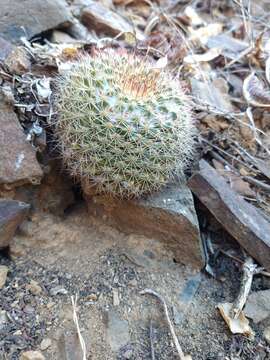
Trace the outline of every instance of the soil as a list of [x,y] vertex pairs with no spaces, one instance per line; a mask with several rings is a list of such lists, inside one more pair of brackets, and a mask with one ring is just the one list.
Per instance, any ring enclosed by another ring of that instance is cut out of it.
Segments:
[[[162,307],[156,298],[149,295],[141,295],[139,291],[149,288],[159,293],[165,300],[179,340],[185,354],[190,354],[193,360],[242,359],[248,360],[263,359],[270,359],[270,349],[262,338],[263,328],[250,323],[256,334],[254,341],[239,335],[231,335],[216,308],[217,303],[232,301],[237,296],[241,273],[239,264],[230,258],[220,254],[211,263],[217,275],[215,279],[205,273],[197,274],[191,269],[173,261],[173,255],[168,252],[162,243],[139,236],[123,234],[107,226],[104,222],[91,219],[87,213],[85,205],[81,203],[68,211],[61,217],[46,213],[33,215],[25,222],[16,236],[10,250],[10,254],[1,253],[0,263],[9,267],[8,279],[5,286],[0,293],[1,311],[0,322],[0,359],[19,359],[20,353],[29,349],[40,350],[42,340],[49,338],[51,342],[50,346],[42,352],[46,359],[83,359],[73,320],[73,311],[71,297],[77,294],[78,300],[76,312],[79,320],[79,326],[87,348],[87,359],[99,360],[128,359],[151,359],[151,342],[154,349],[155,359],[178,359]],[[257,276],[252,284],[255,291],[270,287],[263,277]],[[41,292],[36,294],[29,284],[32,279],[41,287]],[[152,329],[150,341],[150,326]]]

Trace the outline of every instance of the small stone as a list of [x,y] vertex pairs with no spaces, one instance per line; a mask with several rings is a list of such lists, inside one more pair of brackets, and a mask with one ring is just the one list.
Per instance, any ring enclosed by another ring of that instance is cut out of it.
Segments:
[[33,314],[35,311],[34,307],[28,304],[23,308],[24,313],[29,314]]
[[68,34],[64,32],[58,30],[54,30],[52,34],[51,41],[51,42],[59,44],[68,43],[73,43],[77,41]]
[[51,339],[47,338],[43,339],[40,345],[40,349],[43,351],[47,349],[51,346],[52,342]]
[[[0,248],[4,248],[8,246],[10,242],[13,237],[16,230],[21,223],[22,223],[26,216],[30,207],[28,204],[21,202],[13,200],[7,199],[0,199]],[[2,163],[0,158],[0,165]],[[1,158],[1,154],[0,157]]]
[[21,75],[29,71],[31,66],[29,55],[23,47],[16,47],[8,56],[5,61],[5,65],[8,69],[11,74]]
[[91,301],[92,301],[96,302],[98,299],[97,294],[93,293],[91,294],[89,294],[86,298],[86,300]]
[[38,295],[42,292],[42,288],[39,286],[38,282],[37,282],[33,280],[31,280],[29,284],[25,287],[34,295]]
[[88,6],[83,9],[81,16],[81,20],[84,25],[90,30],[94,30],[98,33],[103,33],[108,35],[115,36],[123,32],[133,32],[133,28],[131,24],[128,23],[125,19],[115,12],[109,9],[98,2],[91,1]]
[[25,351],[27,352],[23,352],[20,357],[20,360],[45,360],[45,359],[41,352],[37,351]]
[[269,326],[267,327],[266,327],[263,333],[264,338],[270,346],[270,326]]
[[59,285],[55,287],[50,290],[50,294],[51,296],[55,296],[59,294],[64,295],[65,295],[69,292],[64,288],[62,287],[64,286]]
[[119,294],[118,289],[113,289],[112,294],[113,292],[113,306],[119,306],[120,304]]
[[9,321],[7,315],[7,314],[5,310],[1,310],[0,308],[0,330],[2,330]]
[[7,266],[1,265],[0,266],[0,289],[2,289],[5,284],[7,276],[9,270]]

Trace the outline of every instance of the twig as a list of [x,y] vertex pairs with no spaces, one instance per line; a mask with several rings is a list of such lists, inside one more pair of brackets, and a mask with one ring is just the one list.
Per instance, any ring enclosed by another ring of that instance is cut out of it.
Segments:
[[246,302],[248,295],[250,291],[254,274],[261,270],[257,268],[257,265],[256,265],[251,257],[248,257],[244,263],[242,269],[243,267],[243,274],[240,287],[239,293],[232,307],[231,312],[231,317],[236,320],[239,316]]
[[150,334],[149,332],[150,340],[151,356],[151,360],[155,360],[155,353],[153,341],[153,329],[152,318],[150,321]]
[[154,291],[150,289],[146,289],[142,291],[141,290],[140,294],[143,295],[149,294],[156,297],[162,303],[164,310],[166,318],[174,343],[178,353],[179,357],[180,360],[186,360],[185,356],[180,345],[174,330],[174,328],[171,321],[169,317],[168,310],[165,300],[159,294]]
[[81,348],[82,350],[83,356],[82,360],[87,360],[86,355],[86,347],[85,342],[81,334],[81,329],[80,331],[79,323],[76,310],[77,310],[77,303],[78,297],[76,293],[75,300],[73,296],[71,296],[71,300],[73,309],[73,320],[76,327],[77,332],[80,343]]
[[270,185],[266,184],[263,182],[252,177],[248,176],[243,176],[243,180],[244,179],[250,183],[256,186],[261,188],[262,189],[267,192],[270,192]]

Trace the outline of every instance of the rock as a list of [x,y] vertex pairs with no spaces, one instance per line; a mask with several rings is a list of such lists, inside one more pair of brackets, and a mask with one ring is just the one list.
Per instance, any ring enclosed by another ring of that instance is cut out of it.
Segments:
[[29,39],[40,33],[60,26],[69,24],[71,20],[71,16],[66,3],[64,0],[25,0],[23,1],[13,0],[1,1],[0,6],[0,32],[5,39],[14,42],[19,42],[21,37],[26,37]]
[[23,352],[20,357],[20,360],[45,360],[45,359],[41,352],[37,351],[25,351],[27,352]]
[[0,155],[0,184],[7,184],[11,186],[20,185],[26,183],[38,184],[43,174],[40,166],[37,161],[35,152],[31,144],[26,141],[26,137],[12,108],[0,101],[0,146],[1,150]]
[[82,23],[90,30],[95,30],[95,32],[99,34],[101,33],[112,36],[115,36],[122,32],[133,32],[133,28],[131,24],[130,24],[123,18],[115,12],[110,10],[101,4],[97,2],[92,1],[89,5],[82,10],[81,19]]
[[0,266],[0,289],[2,289],[5,284],[7,276],[9,270],[7,266],[1,265]]
[[33,295],[37,295],[41,294],[42,290],[42,289],[36,281],[32,280],[29,282],[31,283],[26,286],[26,287]]
[[11,74],[21,75],[29,71],[31,66],[29,55],[26,50],[22,47],[16,47],[7,57],[4,63],[4,64],[7,68]]
[[40,345],[41,350],[43,351],[49,348],[50,347],[52,343],[51,339],[47,338],[43,339]]
[[250,294],[246,303],[246,305],[244,311],[247,317],[252,319],[256,324],[268,318],[269,317],[270,319],[270,289],[266,290],[264,290],[255,292]]
[[142,235],[150,238],[157,239],[165,243],[167,248],[173,253],[176,261],[183,263],[192,265],[195,269],[201,269],[204,265],[204,259],[199,231],[198,221],[194,207],[192,194],[185,184],[174,184],[169,186],[162,191],[147,197],[137,200],[129,200],[113,199],[105,195],[94,195],[84,186],[84,191],[87,202],[90,215],[98,217],[103,217],[109,225],[114,226],[125,233]]
[[30,207],[28,204],[13,200],[7,199],[0,199],[0,249],[8,246],[18,226],[22,223],[26,216]]
[[64,288],[62,287],[64,286],[59,285],[55,287],[50,290],[50,294],[51,296],[55,296],[59,294],[64,295],[65,295],[69,292]]
[[1,37],[0,38],[0,61],[3,62],[5,62],[4,61],[12,51],[14,48],[14,46],[8,41],[7,41]]
[[9,319],[5,310],[0,309],[0,330],[2,331],[6,325],[7,324],[9,323]]
[[54,30],[51,37],[51,42],[60,44],[65,43],[74,43],[77,41],[73,38],[68,34],[64,32],[58,30]]
[[268,327],[266,327],[263,333],[264,338],[270,346],[270,326]]
[[113,311],[109,311],[106,315],[107,335],[107,339],[110,346],[113,352],[117,352],[118,351],[130,341],[129,332],[128,322],[126,320],[122,320],[117,313]]
[[188,183],[189,187],[199,199],[209,210],[213,215],[222,225],[240,244],[245,250],[269,271],[270,269],[270,222],[266,220],[254,206],[247,202],[239,195],[235,193],[221,176],[205,160],[201,160],[199,166],[199,171],[192,176]]

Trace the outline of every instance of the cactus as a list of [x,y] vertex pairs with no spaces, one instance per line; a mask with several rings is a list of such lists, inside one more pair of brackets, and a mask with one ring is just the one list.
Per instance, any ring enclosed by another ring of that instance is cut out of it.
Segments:
[[72,67],[58,82],[58,95],[57,100],[58,120],[56,126],[58,140],[65,164],[72,175],[83,181],[97,186],[98,191],[107,193],[121,197],[137,197],[157,190],[177,176],[181,176],[191,155],[194,141],[194,128],[188,99],[177,80],[172,78],[164,69],[156,69],[150,61],[137,56],[111,50],[106,52],[101,52],[94,57],[84,56],[75,63]]

